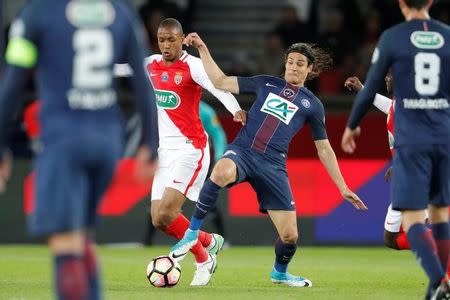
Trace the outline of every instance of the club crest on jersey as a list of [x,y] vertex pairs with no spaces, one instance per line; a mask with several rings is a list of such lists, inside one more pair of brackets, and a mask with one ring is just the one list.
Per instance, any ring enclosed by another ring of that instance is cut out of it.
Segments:
[[168,72],[163,72],[161,75],[161,80],[162,82],[166,82],[170,79],[169,78]]
[[282,93],[283,95],[284,96],[289,99],[293,97],[295,94],[295,92],[291,89],[288,88],[284,89]]
[[287,125],[288,125],[298,109],[298,106],[291,102],[273,93],[269,93],[263,105],[260,110],[265,113],[269,114],[277,118]]
[[182,79],[182,73],[180,72],[176,72],[176,75],[174,77],[174,81],[178,86],[181,83]]
[[306,108],[310,108],[311,104],[309,100],[305,98],[301,100],[301,104]]
[[427,31],[416,31],[411,34],[410,39],[411,43],[416,47],[422,49],[437,49],[441,48],[444,44],[445,42],[443,37],[439,32]]
[[172,91],[155,89],[155,93],[157,105],[162,108],[170,110],[175,109],[179,106],[181,102],[180,98],[178,94]]

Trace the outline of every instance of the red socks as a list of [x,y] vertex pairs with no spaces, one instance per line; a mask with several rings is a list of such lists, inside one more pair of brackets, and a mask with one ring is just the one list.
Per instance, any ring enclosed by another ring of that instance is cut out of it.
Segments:
[[[205,262],[208,258],[208,254],[205,249],[211,242],[212,238],[211,234],[205,232],[200,230],[199,234],[198,241],[190,250],[194,255],[197,263]],[[178,241],[183,237],[185,232],[189,227],[190,222],[184,215],[180,213],[177,218],[170,223],[167,228],[164,232],[169,235],[175,237]]]
[[398,249],[401,250],[411,249],[410,245],[408,241],[406,233],[404,231],[400,231],[398,236],[397,237],[396,241],[397,243]]

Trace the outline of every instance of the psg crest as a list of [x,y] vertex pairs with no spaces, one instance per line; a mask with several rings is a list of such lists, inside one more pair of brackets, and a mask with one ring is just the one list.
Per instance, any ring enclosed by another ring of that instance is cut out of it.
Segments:
[[178,86],[181,83],[182,79],[182,73],[180,72],[176,72],[176,75],[174,77],[174,81]]

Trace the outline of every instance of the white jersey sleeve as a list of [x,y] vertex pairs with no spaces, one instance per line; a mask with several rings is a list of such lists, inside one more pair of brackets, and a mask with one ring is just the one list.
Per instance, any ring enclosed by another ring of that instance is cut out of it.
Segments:
[[241,110],[241,108],[235,97],[231,93],[216,89],[211,81],[208,77],[206,72],[200,59],[196,57],[190,56],[188,57],[187,62],[189,65],[192,79],[198,84],[215,96],[226,108],[233,116],[237,111]]
[[372,104],[387,115],[389,113],[389,109],[391,105],[392,101],[390,98],[384,96],[377,93]]

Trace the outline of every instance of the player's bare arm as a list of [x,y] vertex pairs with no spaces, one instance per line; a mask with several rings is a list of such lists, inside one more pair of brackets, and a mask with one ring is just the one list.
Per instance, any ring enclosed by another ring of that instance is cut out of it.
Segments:
[[359,197],[348,188],[342,175],[340,171],[339,167],[334,151],[331,146],[328,139],[324,139],[320,140],[316,140],[315,145],[320,159],[322,163],[325,167],[328,173],[339,190],[344,198],[352,204],[356,209],[361,210],[366,210],[368,209]]
[[185,45],[197,47],[198,51],[206,72],[208,76],[216,88],[236,94],[240,93],[236,76],[226,76],[216,63],[212,57],[206,45],[197,33],[189,33],[185,38],[183,42]]

